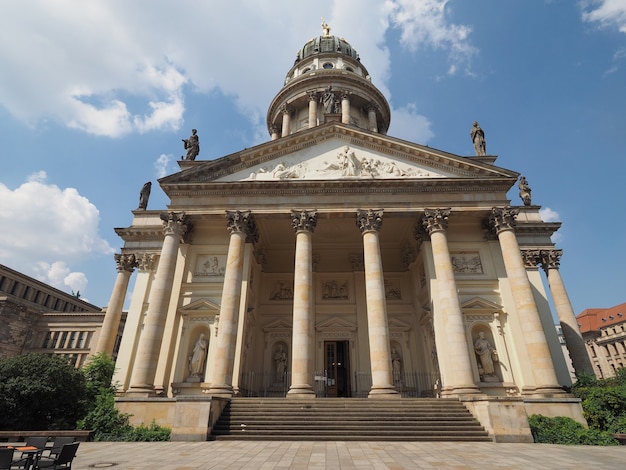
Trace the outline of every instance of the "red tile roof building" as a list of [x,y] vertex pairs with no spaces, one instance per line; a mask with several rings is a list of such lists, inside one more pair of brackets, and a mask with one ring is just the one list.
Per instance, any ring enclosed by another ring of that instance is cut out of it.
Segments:
[[598,378],[606,378],[615,376],[616,370],[623,367],[626,363],[626,303],[606,309],[594,308],[585,310],[577,316],[579,327],[585,341],[588,353],[593,365],[595,373]]

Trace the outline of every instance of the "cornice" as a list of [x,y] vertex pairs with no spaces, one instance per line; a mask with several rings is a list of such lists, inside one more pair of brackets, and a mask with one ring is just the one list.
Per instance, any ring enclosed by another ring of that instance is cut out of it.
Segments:
[[404,159],[406,161],[447,172],[454,172],[463,177],[490,177],[499,176],[516,181],[519,173],[486,163],[448,153],[440,150],[424,146],[381,134],[367,131],[345,124],[333,123],[319,126],[284,137],[211,161],[200,161],[186,167],[180,172],[158,180],[166,193],[180,185],[194,185],[209,182],[266,162],[280,158],[287,154],[311,147],[333,138],[374,151]]

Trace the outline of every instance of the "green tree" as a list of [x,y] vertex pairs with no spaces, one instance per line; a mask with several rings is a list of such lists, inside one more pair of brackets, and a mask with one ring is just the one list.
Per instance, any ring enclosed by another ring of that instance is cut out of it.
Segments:
[[0,430],[30,430],[75,429],[76,422],[83,416],[86,396],[86,382],[83,373],[62,357],[42,354],[30,354],[0,359]]

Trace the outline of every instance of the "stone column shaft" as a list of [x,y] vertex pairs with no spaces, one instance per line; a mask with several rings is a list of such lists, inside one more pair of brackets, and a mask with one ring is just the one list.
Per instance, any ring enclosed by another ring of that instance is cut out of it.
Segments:
[[130,277],[134,269],[137,265],[134,254],[129,255],[119,254],[115,256],[118,272],[112,293],[109,301],[100,333],[96,347],[95,354],[102,353],[112,356],[116,338],[123,311],[123,306],[129,283]]
[[128,393],[152,394],[154,390],[154,381],[165,324],[170,300],[180,239],[189,230],[184,215],[171,212],[160,214],[164,224],[165,236],[154,281],[151,288],[148,301],[149,305],[145,317],[136,355]]
[[367,107],[368,114],[368,118],[369,130],[374,132],[378,132],[376,113],[376,108],[372,105],[371,105]]
[[524,387],[523,393],[532,394],[548,394],[563,393],[557,379],[551,355],[532,289],[514,230],[517,209],[507,208],[493,208],[491,222],[499,240],[506,272],[515,306],[520,320],[520,324],[528,353],[535,380],[534,386]]
[[296,243],[294,281],[292,356],[292,378],[288,398],[315,397],[314,387],[313,389],[314,361],[315,319],[313,309],[312,235],[316,222],[317,213],[313,211],[292,211],[292,221],[296,234]]
[[559,259],[562,254],[562,250],[554,250],[551,252],[542,252],[542,263],[546,273],[550,290],[557,315],[561,325],[563,333],[573,366],[576,372],[582,372],[594,374],[594,370],[589,357],[586,346],[579,328],[577,320],[559,270]]
[[228,251],[221,302],[217,341],[212,362],[211,379],[211,385],[207,393],[211,395],[229,397],[233,394],[232,380],[238,327],[238,321],[243,275],[243,267],[246,241],[254,236],[253,222],[250,212],[227,211],[228,228],[231,232]]
[[[447,223],[450,209],[426,209],[422,223],[430,235],[437,287],[437,296],[440,302],[440,309],[433,314],[442,316],[442,321],[435,322],[435,339],[438,352],[445,351],[447,358],[442,365],[441,372],[443,376],[442,395],[454,395],[479,393],[479,389],[475,386],[472,370],[472,359],[469,352],[467,335],[464,323],[446,235]],[[436,326],[445,325],[445,332]]]
[[312,128],[317,126],[317,112],[318,94],[315,92],[309,92],[309,96],[308,119],[308,128]]
[[368,397],[377,398],[388,398],[400,396],[392,384],[392,377],[391,354],[389,340],[384,280],[378,233],[382,223],[383,209],[379,210],[358,210],[357,215],[357,225],[362,232],[363,240],[366,296],[372,386]]
[[342,94],[341,101],[341,111],[342,113],[341,122],[345,124],[349,124],[350,122],[350,101],[349,92],[348,94],[347,92]]
[[285,105],[282,109],[282,132],[281,136],[284,137],[289,135],[290,131],[290,109],[289,107]]

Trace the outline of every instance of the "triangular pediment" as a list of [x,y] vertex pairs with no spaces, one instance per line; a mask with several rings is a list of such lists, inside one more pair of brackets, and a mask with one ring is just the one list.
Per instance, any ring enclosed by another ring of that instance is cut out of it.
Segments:
[[188,313],[202,311],[202,312],[211,311],[215,311],[219,312],[220,306],[212,301],[205,299],[200,299],[191,303],[180,308],[178,312],[184,313]]
[[479,297],[475,297],[461,304],[462,311],[486,312],[493,313],[502,311],[503,307],[500,305],[490,301],[484,299]]
[[517,178],[518,173],[495,166],[478,157],[464,157],[380,134],[369,132],[347,125],[334,123],[306,130],[235,153],[213,161],[181,162],[182,171],[159,180],[163,187],[205,183],[229,183],[255,181],[317,181],[410,180],[470,178]]
[[338,317],[334,317],[321,322],[316,325],[316,330],[319,331],[331,330],[335,331],[339,330],[344,331],[356,331],[357,327],[355,324],[344,319]]

